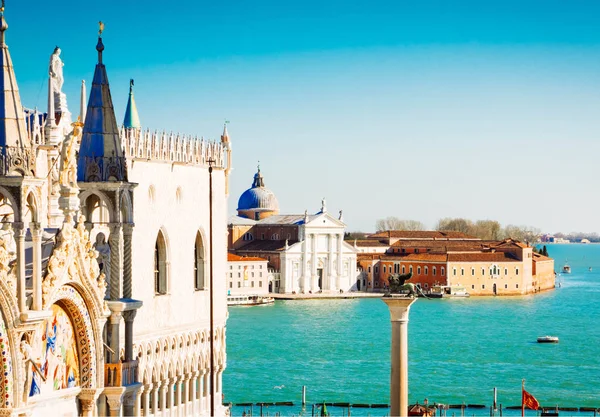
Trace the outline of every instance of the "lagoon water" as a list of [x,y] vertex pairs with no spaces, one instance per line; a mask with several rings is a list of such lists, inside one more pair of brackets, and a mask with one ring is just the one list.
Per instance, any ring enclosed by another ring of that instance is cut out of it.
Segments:
[[[428,398],[429,403],[492,405],[494,386],[498,391],[498,402],[506,406],[520,404],[521,380],[526,379],[526,389],[535,395],[543,406],[580,407],[600,407],[600,245],[548,245],[549,255],[555,259],[555,269],[559,272],[567,259],[573,274],[558,276],[556,290],[536,295],[513,297],[473,297],[466,299],[419,299],[411,308],[409,326],[409,402],[413,403]],[[307,386],[307,402],[389,403],[390,343],[390,325],[388,308],[380,299],[351,299],[347,300],[314,300],[278,301],[272,306],[230,307],[227,325],[227,367],[223,379],[225,401],[231,403],[292,401],[300,403],[302,385]],[[560,344],[537,344],[536,338],[545,335],[559,336]],[[282,415],[300,414],[297,408],[277,408]],[[369,409],[369,415],[384,415],[386,410]],[[234,406],[233,415],[241,415],[244,409]],[[367,411],[353,410],[351,415],[367,415]],[[277,411],[271,407],[270,416]]]

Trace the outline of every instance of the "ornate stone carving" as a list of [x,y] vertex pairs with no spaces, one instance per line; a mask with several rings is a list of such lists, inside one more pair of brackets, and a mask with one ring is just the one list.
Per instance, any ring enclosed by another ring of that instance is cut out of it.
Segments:
[[48,262],[47,273],[42,285],[42,296],[43,306],[47,307],[50,303],[52,292],[68,281],[78,281],[85,285],[84,280],[88,280],[91,288],[102,305],[106,289],[105,275],[101,273],[97,260],[98,253],[93,247],[84,224],[84,216],[80,215],[76,229],[71,223],[64,223],[62,228],[57,237],[57,244]]
[[10,223],[4,222],[0,231],[0,278],[6,281],[10,289],[14,292],[16,289],[16,244],[13,233],[10,226]]
[[72,125],[74,129],[66,138],[63,143],[61,154],[61,165],[59,177],[59,182],[61,187],[77,189],[77,150],[79,141],[81,137],[83,123],[79,119],[74,123]]

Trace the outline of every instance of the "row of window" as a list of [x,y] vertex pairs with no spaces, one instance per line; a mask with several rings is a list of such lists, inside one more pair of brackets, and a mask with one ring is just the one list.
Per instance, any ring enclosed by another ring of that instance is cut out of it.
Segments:
[[[485,284],[482,284],[481,287],[481,289],[485,289]],[[504,287],[506,289],[508,289],[508,284],[505,284]],[[519,288],[519,284],[516,284],[515,287],[517,289]],[[472,289],[475,289],[475,285],[472,285]]]
[[[393,273],[400,273],[400,264],[395,264],[393,269]],[[429,267],[425,265],[424,270],[424,274],[429,276]],[[432,275],[435,276],[437,275],[437,267],[432,267]],[[406,274],[406,269],[405,265],[402,265],[401,270],[401,274]],[[421,275],[422,270],[421,266],[417,266],[417,275]],[[445,276],[445,267],[440,267],[441,276]],[[375,274],[379,274],[379,267],[375,265],[374,270]],[[385,275],[388,271],[388,268],[384,264],[383,268],[383,272]],[[413,274],[413,267],[411,264],[409,267],[409,272]],[[392,273],[392,268],[390,265],[389,269],[389,273]],[[369,274],[371,272],[371,268],[369,265],[368,270]]]
[[[251,269],[255,269],[255,265],[249,265],[248,267]],[[261,263],[259,266],[258,264],[258,269],[263,269],[263,265]],[[233,269],[233,265],[230,264],[229,267],[230,271],[231,270]],[[241,263],[240,265],[238,265],[237,269],[241,269],[242,267]]]
[[[500,268],[495,265],[489,268],[489,274],[492,276],[496,276],[500,275],[501,271],[501,268]],[[481,275],[485,276],[486,274],[486,268],[481,267]],[[519,268],[515,266],[515,275],[519,276]],[[471,268],[471,275],[475,277],[475,268]],[[465,276],[465,272],[464,268],[461,268],[461,276]],[[456,276],[457,274],[457,269],[453,267],[453,275]],[[504,275],[507,276],[508,274],[508,268],[504,268]]]
[[[167,294],[168,290],[169,271],[168,252],[168,248],[166,240],[162,231],[159,231],[155,244],[154,255],[154,289],[156,295],[162,295]],[[206,289],[206,275],[204,248],[200,233],[198,232],[196,238],[194,248],[194,258],[193,279],[194,289],[198,291]]]
[[[241,272],[238,272],[237,275],[238,278],[241,278],[242,274]],[[256,277],[254,272],[250,272],[252,278]],[[233,278],[233,273],[229,273],[229,278]],[[263,273],[261,272],[259,272],[259,277],[262,277],[263,275]]]
[[[254,288],[255,286],[255,281],[250,281],[250,287]],[[263,281],[258,281],[258,287],[262,288],[263,286]],[[242,287],[241,282],[242,281],[238,281],[237,284],[237,288],[241,288]],[[233,282],[230,281],[229,284],[229,288],[233,288]],[[244,287],[247,287],[249,285],[244,285]],[[245,284],[249,283],[246,280]]]

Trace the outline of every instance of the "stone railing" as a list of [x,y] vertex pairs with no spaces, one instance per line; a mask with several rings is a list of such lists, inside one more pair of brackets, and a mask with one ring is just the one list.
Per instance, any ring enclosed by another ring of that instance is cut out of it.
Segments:
[[202,138],[193,137],[177,134],[162,132],[162,133],[127,128],[129,129],[121,129],[121,139],[124,152],[127,158],[132,158],[163,162],[177,162],[186,164],[208,166],[208,161],[212,159],[214,167],[223,168],[225,163],[223,143],[215,141],[206,141]]
[[138,360],[117,363],[113,364],[109,363],[105,364],[104,387],[115,387],[132,385],[138,381]]
[[133,360],[135,361],[122,362],[122,382],[123,386],[131,385],[138,382],[138,360]]

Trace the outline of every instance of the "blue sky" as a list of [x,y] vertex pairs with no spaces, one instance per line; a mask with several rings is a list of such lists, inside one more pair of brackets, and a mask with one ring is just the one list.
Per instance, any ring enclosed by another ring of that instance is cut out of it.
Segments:
[[5,15],[9,25],[6,35],[25,106],[46,109],[47,63],[55,45],[62,47],[66,91],[71,112],[77,113],[81,78],[90,83],[97,57],[95,48],[98,20],[105,22],[104,53],[118,119],[124,114],[130,77],[136,80],[136,99],[143,127],[218,138],[224,120],[229,120],[234,152],[234,167],[229,207],[234,213],[239,195],[250,185],[259,159],[266,185],[276,193],[283,214],[318,210],[324,196],[331,212],[342,209],[349,230],[373,230],[376,219],[388,216],[419,220],[432,227],[440,217],[454,216],[536,226],[547,232],[600,231],[597,160],[600,148],[600,1],[401,1],[393,2],[313,1],[295,2],[267,1],[175,2],[107,1],[96,3],[65,1],[50,7],[8,0]]

